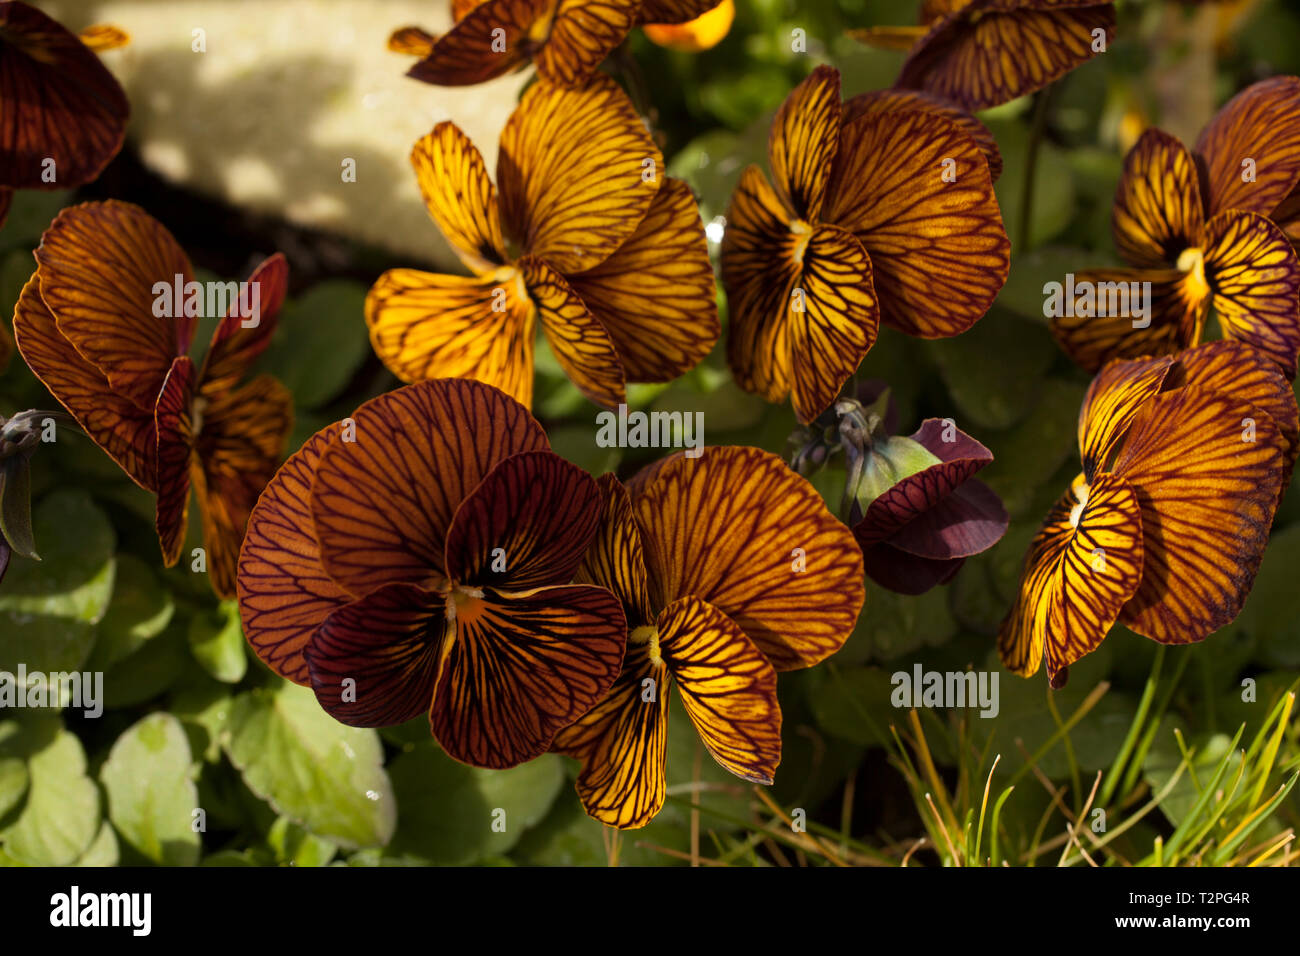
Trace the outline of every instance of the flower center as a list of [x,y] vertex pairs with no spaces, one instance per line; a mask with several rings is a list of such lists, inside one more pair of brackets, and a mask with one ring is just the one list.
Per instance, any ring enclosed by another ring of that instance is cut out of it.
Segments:
[[649,644],[648,655],[651,663],[657,666],[663,666],[663,661],[660,653],[658,629],[651,624],[633,629],[628,636],[629,641],[634,644]]
[[793,255],[796,262],[802,263],[805,251],[810,241],[813,231],[811,226],[803,220],[795,220],[789,223],[789,230],[796,238]]
[[1086,506],[1089,495],[1089,487],[1087,484],[1079,483],[1075,486],[1074,491],[1077,502],[1072,508],[1069,519],[1070,526],[1077,529],[1081,516],[1082,512]]
[[202,430],[203,424],[204,414],[209,403],[209,399],[202,397],[196,397],[193,402],[191,413],[191,434],[193,439],[197,439]]
[[466,586],[452,584],[445,598],[445,613],[448,623],[463,620],[470,624],[482,613],[484,592],[480,589]]
[[1204,267],[1204,251],[1197,247],[1188,247],[1181,252],[1176,261],[1176,267],[1179,271],[1191,276],[1199,290],[1203,293],[1208,290],[1208,283],[1206,279]]

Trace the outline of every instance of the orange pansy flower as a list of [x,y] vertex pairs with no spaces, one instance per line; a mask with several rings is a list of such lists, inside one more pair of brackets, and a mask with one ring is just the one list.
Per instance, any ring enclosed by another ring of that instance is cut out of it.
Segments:
[[613,407],[624,401],[627,381],[663,382],[688,371],[708,353],[719,336],[714,280],[703,229],[691,191],[683,182],[661,176],[663,158],[624,92],[610,79],[601,75],[582,91],[538,83],[527,91],[502,134],[495,187],[476,148],[453,123],[441,123],[415,146],[411,158],[430,214],[473,275],[468,278],[399,268],[383,274],[367,296],[366,317],[375,351],[387,367],[407,383],[442,377],[468,377],[496,386],[526,406],[532,405],[534,330],[539,321],[557,361],[581,391],[597,404]]
[[1300,180],[1300,77],[1277,77],[1251,86],[1234,97],[1201,132],[1193,151],[1159,129],[1148,129],[1127,156],[1113,207],[1112,228],[1117,250],[1133,268],[1092,270],[1078,273],[1075,283],[1150,283],[1150,313],[1135,321],[1130,314],[1093,315],[1089,308],[1054,317],[1051,328],[1062,348],[1083,368],[1094,371],[1112,358],[1171,353],[1200,342],[1211,303],[1225,337],[1241,340],[1266,353],[1291,379],[1296,376],[1300,337],[1300,261],[1283,228],[1268,217],[1294,228],[1295,191]]
[[580,568],[579,579],[609,588],[622,602],[628,630],[624,668],[608,695],[592,710],[557,736],[553,748],[583,761],[576,788],[588,814],[609,825],[624,828],[645,826],[661,808],[665,800],[667,724],[671,681],[703,743],[720,765],[745,780],[770,784],[780,758],[780,710],[776,695],[776,672],[811,666],[837,651],[851,633],[864,600],[862,557],[851,533],[831,515],[813,488],[775,456],[753,448],[706,448],[697,460],[675,455],[638,477],[634,497],[610,474],[600,480],[607,495],[603,524]]
[[268,346],[287,287],[287,263],[279,253],[261,262],[248,281],[244,300],[237,297],[215,330],[202,364],[196,368],[188,354],[197,321],[196,312],[185,307],[189,292],[170,309],[159,309],[159,285],[182,290],[193,280],[189,260],[169,232],[139,207],[116,201],[88,203],[63,210],[46,231],[35,254],[39,266],[20,294],[14,317],[17,346],[30,368],[94,441],[117,462],[138,485],[158,495],[156,524],[166,565],[176,564],[185,538],[191,483],[198,494],[208,572],[215,592],[225,598],[235,594],[235,563],[250,509],[278,463],[292,422],[292,401],[286,389],[270,375],[239,385],[255,358]]
[[885,91],[857,97],[841,105],[839,72],[821,65],[791,93],[774,118],[768,149],[774,189],[757,165],[745,169],[730,203],[720,265],[730,310],[728,357],[737,384],[774,402],[791,396],[798,419],[806,424],[828,407],[874,343],[880,322],[922,338],[950,337],[966,330],[985,313],[1007,278],[1010,248],[993,188],[993,174],[1001,167],[992,140],[977,121],[936,98],[907,91]]
[[1031,677],[1044,661],[1053,686],[1064,685],[1070,665],[1096,648],[1116,621],[1151,639],[1168,644],[1196,643],[1234,619],[1244,603],[1264,552],[1273,518],[1295,461],[1300,433],[1295,397],[1287,381],[1262,354],[1240,343],[1224,340],[1188,349],[1177,356],[1112,361],[1092,382],[1081,411],[1078,430],[1083,470],[1046,517],[1026,556],[1017,599],[1000,630],[999,651],[1004,665],[1017,674]]

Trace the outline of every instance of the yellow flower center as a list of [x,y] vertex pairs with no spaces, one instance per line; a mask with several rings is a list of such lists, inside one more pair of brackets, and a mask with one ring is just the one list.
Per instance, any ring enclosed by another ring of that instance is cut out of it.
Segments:
[[192,438],[197,439],[202,430],[203,424],[204,414],[209,403],[209,399],[199,396],[194,399],[191,411],[191,432]]
[[789,223],[789,230],[796,238],[794,250],[794,258],[796,262],[802,263],[805,251],[810,241],[813,230],[809,224],[802,220],[795,220]]
[[1187,247],[1180,253],[1176,262],[1176,267],[1179,271],[1189,275],[1192,279],[1198,292],[1202,294],[1208,292],[1209,287],[1205,275],[1203,250],[1197,247]]
[[1073,491],[1076,498],[1076,504],[1072,507],[1069,519],[1070,526],[1077,529],[1082,513],[1087,504],[1090,490],[1088,485],[1077,479],[1076,480],[1073,487]]
[[458,620],[462,620],[472,624],[482,613],[484,606],[484,593],[481,589],[460,585],[451,585],[445,597],[445,615],[449,624]]
[[659,666],[663,665],[659,644],[659,634],[657,628],[651,624],[633,629],[629,634],[629,642],[635,644],[649,644],[648,656],[652,664]]

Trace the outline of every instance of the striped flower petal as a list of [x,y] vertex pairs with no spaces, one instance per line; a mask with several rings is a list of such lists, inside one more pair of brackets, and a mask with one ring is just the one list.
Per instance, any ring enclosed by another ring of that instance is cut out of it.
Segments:
[[643,0],[639,9],[638,24],[680,24],[696,19],[717,6],[722,0]]
[[818,67],[791,92],[775,114],[769,137],[768,154],[776,191],[795,218],[814,223],[820,216],[828,181],[839,144],[841,122],[840,87],[839,71],[823,65]]
[[582,86],[611,52],[623,41],[636,22],[641,0],[559,0],[545,41],[534,57],[540,76],[548,81],[572,87]]
[[449,632],[443,597],[410,584],[396,583],[384,586],[356,601],[343,605],[327,615],[302,652],[309,669],[311,685],[322,708],[340,722],[357,727],[389,727],[417,717],[429,709]]
[[406,75],[424,82],[444,86],[474,85],[503,75],[524,65],[535,52],[544,38],[555,0],[488,0],[466,14],[451,31],[437,39],[427,57],[412,66]]
[[[1198,137],[1194,150],[1204,161],[1209,213],[1213,215],[1231,208],[1269,216],[1300,182],[1300,76],[1279,76],[1256,83],[1237,94],[1215,116]],[[1252,161],[1253,178],[1244,176],[1246,160]]]
[[190,471],[194,456],[194,424],[191,413],[194,399],[196,372],[192,361],[186,355],[175,359],[159,395],[155,411],[157,443],[157,469],[158,491],[156,506],[156,529],[160,540],[165,566],[176,565],[186,534],[188,508],[190,500]]
[[996,183],[1002,172],[1003,162],[997,144],[990,130],[970,113],[943,97],[920,90],[893,88],[859,94],[845,101],[842,110],[842,122],[847,125],[860,116],[872,113],[906,111],[917,111],[934,113],[957,125],[974,140],[988,162],[991,180]]
[[667,463],[633,503],[644,539],[652,602],[659,608],[690,594],[710,603],[737,623],[779,671],[811,666],[838,650],[853,629],[864,599],[861,553],[849,530],[834,518],[810,484],[792,471],[777,457],[756,448],[706,448],[698,459],[678,457]]
[[542,83],[528,88],[502,133],[496,171],[503,225],[524,251],[543,258],[564,275],[585,271],[604,261],[632,236],[647,213],[662,180],[663,157],[627,96],[609,76],[600,74],[579,91]]
[[494,386],[526,406],[531,404],[533,386],[534,310],[517,271],[508,267],[488,275],[472,278],[435,274],[412,269],[393,269],[382,274],[367,295],[365,310],[373,349],[387,368],[404,381],[412,383],[440,378],[469,378]]
[[309,683],[308,667],[302,653],[316,630],[329,614],[354,598],[331,579],[321,566],[319,548],[314,535],[309,497],[315,472],[324,449],[341,435],[341,423],[334,423],[318,431],[280,467],[259,498],[251,514],[238,562],[238,599],[244,635],[258,657],[277,674],[300,685]]
[[452,122],[442,122],[414,145],[410,157],[425,204],[432,218],[466,266],[478,274],[490,272],[507,261],[501,231],[496,192],[479,151],[464,133]]
[[948,495],[904,525],[889,538],[889,544],[899,551],[928,560],[949,561],[982,553],[998,542],[1007,529],[1009,517],[999,496],[980,480],[972,479],[961,484]]
[[681,180],[667,178],[635,233],[601,264],[592,269],[567,277],[570,286],[609,334],[629,382],[668,382],[696,366],[711,350],[720,335],[714,275],[699,211],[690,188]]
[[[1141,506],[1141,525],[1146,543],[1142,583],[1120,619],[1134,631],[1164,643],[1194,643],[1233,620],[1241,608],[1261,559],[1278,499],[1283,463],[1282,440],[1270,416],[1233,394],[1213,395],[1199,385],[1188,385],[1157,397],[1141,408],[1113,469],[1137,490]],[[1245,419],[1253,420],[1253,429],[1247,432]]]
[[1112,231],[1117,250],[1132,265],[1140,268],[1161,269],[1174,264],[1184,249],[1197,245],[1205,221],[1195,159],[1177,138],[1155,128],[1148,128],[1127,155],[1112,209]]
[[[188,260],[167,229],[137,206],[111,200],[65,208],[50,226],[35,253],[39,268],[41,296],[62,332],[82,356],[102,371],[112,386],[136,404],[151,411],[174,358],[188,350],[197,318],[155,316],[156,282],[173,287],[178,275],[186,282],[191,278]],[[181,312],[181,303],[173,303],[173,312]]]
[[1081,409],[1078,426],[1078,442],[1086,480],[1090,480],[1100,471],[1104,470],[1143,405],[1161,391],[1175,361],[1167,356],[1149,359],[1119,360],[1110,363],[1092,380]]
[[323,568],[337,584],[354,594],[365,594],[386,583],[397,581],[427,585],[444,576],[444,543],[456,509],[499,461],[520,452],[548,448],[545,434],[526,409],[493,387],[466,380],[450,379],[411,385],[379,396],[362,405],[351,418],[353,441],[347,432],[323,450],[311,492],[311,510]]
[[481,599],[471,597],[456,603],[456,634],[441,671],[430,714],[432,732],[445,751],[456,760],[476,766],[501,769],[517,765],[544,753],[557,733],[583,716],[607,693],[620,672],[626,639],[626,624],[619,602],[606,589],[583,585],[566,585],[517,594],[485,593]]
[[[1010,248],[986,162],[975,141],[958,126],[936,114],[923,112],[863,114],[845,126],[823,218],[855,235],[870,254],[883,322],[909,334],[925,338],[952,336],[966,330],[986,312],[1007,278]],[[957,180],[945,183],[946,170],[953,169]]]
[[651,624],[656,616],[651,608],[643,544],[628,491],[613,474],[607,473],[596,480],[603,499],[603,509],[599,527],[583,557],[574,579],[578,583],[589,583],[608,588],[622,603],[629,629]]
[[143,409],[111,386],[102,373],[85,359],[61,333],[39,293],[39,275],[35,272],[24,286],[18,298],[14,315],[14,330],[17,347],[29,367],[95,443],[104,451],[139,485],[149,491],[157,491],[157,442],[153,405]]
[[1046,645],[1045,618],[1040,612],[1043,597],[1060,559],[1071,542],[1074,532],[1070,519],[1077,501],[1076,490],[1084,480],[1082,474],[1075,480],[1075,487],[1068,491],[1052,506],[1032,541],[1024,560],[1015,600],[999,629],[998,642],[999,657],[1006,668],[1019,676],[1030,677],[1037,673],[1042,663]]
[[[284,256],[277,252],[259,264],[247,281],[249,288],[257,287],[258,315],[250,318],[242,314],[239,300],[235,301],[215,330],[199,376],[199,392],[206,397],[223,394],[236,386],[245,376],[256,358],[268,347],[276,327],[278,314],[288,292],[288,266]],[[255,317],[257,323],[245,328],[244,321],[253,322]],[[251,291],[249,301],[242,304],[251,308]]]
[[717,608],[692,595],[674,601],[660,613],[656,626],[658,647],[688,714],[707,750],[722,767],[749,782],[770,784],[781,758],[781,713],[776,693],[776,671],[742,629]]

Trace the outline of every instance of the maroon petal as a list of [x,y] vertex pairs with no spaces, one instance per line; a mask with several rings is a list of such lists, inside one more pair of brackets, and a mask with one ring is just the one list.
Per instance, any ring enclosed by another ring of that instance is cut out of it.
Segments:
[[925,592],[937,585],[946,583],[957,573],[965,559],[938,560],[919,557],[897,549],[886,543],[880,543],[864,550],[864,566],[867,576],[880,586],[900,594],[917,595]]
[[916,557],[943,560],[966,557],[983,552],[1001,539],[1008,525],[1009,517],[999,496],[978,479],[971,479],[957,488],[938,504],[898,530],[889,540],[889,544]]

